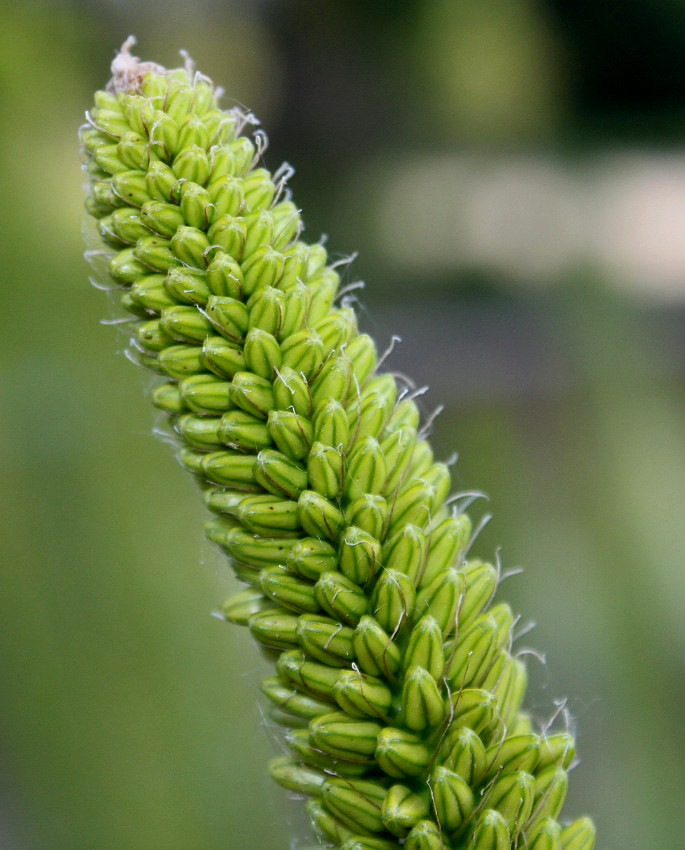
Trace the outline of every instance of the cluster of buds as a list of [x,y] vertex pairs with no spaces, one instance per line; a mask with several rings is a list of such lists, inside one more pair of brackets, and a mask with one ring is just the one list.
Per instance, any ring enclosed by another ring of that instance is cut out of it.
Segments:
[[280,785],[307,798],[308,813],[321,839],[344,850],[592,850],[595,829],[587,817],[565,826],[559,822],[575,745],[568,731],[543,733],[521,709],[526,683],[525,665],[512,650],[513,615],[507,603],[493,604],[499,572],[492,564],[466,557],[474,534],[463,499],[452,497],[449,466],[436,461],[421,431],[418,405],[391,374],[379,374],[377,349],[369,336],[359,333],[353,307],[337,300],[340,278],[322,246],[301,241],[300,213],[284,191],[288,167],[272,175],[260,165],[263,135],[242,135],[251,120],[239,110],[222,111],[212,82],[187,68],[172,71],[139,62],[124,48],[107,91],[100,91],[80,133],[89,183],[87,210],[97,221],[110,276],[132,323],[131,349],[140,363],[163,377],[153,392],[153,404],[167,413],[180,446],[178,457],[197,479],[207,508],[216,516],[206,524],[208,537],[229,555],[237,576],[247,586],[223,605],[225,620],[246,626],[275,662],[275,674],[261,684],[276,721],[285,726],[290,755],[271,762],[271,774]]

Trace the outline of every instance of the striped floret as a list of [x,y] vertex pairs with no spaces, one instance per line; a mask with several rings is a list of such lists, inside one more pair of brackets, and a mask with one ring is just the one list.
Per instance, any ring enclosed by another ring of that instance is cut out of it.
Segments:
[[269,770],[280,786],[307,797],[307,810],[320,841],[343,850],[501,850],[591,850],[595,842],[593,822],[584,817],[568,825],[561,816],[575,744],[570,732],[537,730],[522,708],[527,669],[512,647],[513,616],[508,604],[492,602],[499,581],[496,566],[467,556],[474,532],[462,498],[452,498],[449,466],[437,461],[422,434],[418,406],[392,375],[379,372],[376,345],[358,329],[354,308],[338,298],[340,277],[322,245],[302,242],[300,213],[284,187],[291,170],[287,165],[272,174],[260,165],[265,136],[250,131],[255,120],[238,109],[221,110],[213,83],[188,67],[170,71],[130,56],[125,44],[107,90],[98,92],[80,135],[89,187],[86,210],[96,219],[101,243],[96,251],[130,320],[132,356],[161,377],[151,397],[155,406],[166,412],[179,444],[178,459],[197,479],[212,519],[206,523],[207,537],[226,553],[245,588],[224,603],[225,620],[246,626],[275,660],[275,671],[261,686],[276,720],[285,726],[290,755],[273,761]]

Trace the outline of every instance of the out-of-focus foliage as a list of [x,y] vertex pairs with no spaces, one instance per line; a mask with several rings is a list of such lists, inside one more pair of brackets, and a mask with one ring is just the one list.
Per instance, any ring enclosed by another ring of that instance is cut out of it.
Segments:
[[[416,264],[399,263],[381,221],[389,185],[411,185],[416,161],[437,166],[475,156],[486,176],[492,156],[563,159],[573,182],[574,167],[634,146],[680,163],[685,139],[685,5],[661,0],[598,4],[564,0],[368,2],[82,2],[30,0],[0,9],[3,305],[0,366],[3,550],[0,637],[3,712],[0,724],[0,845],[19,850],[164,847],[173,850],[281,850],[303,829],[264,774],[273,742],[256,706],[261,660],[245,635],[208,616],[225,596],[228,571],[201,542],[199,498],[164,444],[153,437],[143,378],[125,361],[102,294],[88,287],[79,231],[81,199],[75,132],[93,90],[105,82],[114,49],[133,31],[142,55],[171,65],[183,46],[212,77],[262,118],[272,140],[267,166],[288,158],[298,169],[292,185],[312,237],[329,231],[332,251],[362,250],[352,273],[368,280],[366,326],[380,342],[399,330],[405,339],[390,364],[434,388],[426,403],[448,405],[434,430],[445,457],[458,449],[457,482],[488,491],[495,516],[476,547],[486,555],[501,544],[504,567],[525,564],[525,575],[507,580],[506,597],[539,627],[526,640],[547,654],[548,665],[535,667],[534,709],[551,716],[555,698],[568,696],[582,756],[567,810],[594,814],[603,848],[676,847],[681,828],[675,800],[683,798],[683,642],[685,455],[683,283],[672,275],[665,301],[644,265],[626,293],[619,275],[604,281],[581,251],[531,288],[484,252],[484,233],[498,233],[485,205],[464,207],[457,182],[452,204],[434,204],[439,220],[469,221],[471,258],[422,273],[422,241],[415,237]],[[655,185],[642,208],[648,226],[662,197]],[[431,227],[429,202],[415,232]],[[525,233],[527,206],[521,203],[518,233]]]

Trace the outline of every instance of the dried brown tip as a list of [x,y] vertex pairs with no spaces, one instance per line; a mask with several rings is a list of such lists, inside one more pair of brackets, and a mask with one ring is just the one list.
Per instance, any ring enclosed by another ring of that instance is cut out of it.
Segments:
[[166,73],[166,69],[162,66],[152,62],[141,62],[139,58],[131,54],[130,50],[136,42],[135,36],[130,35],[122,45],[119,52],[111,64],[112,77],[107,86],[107,90],[113,93],[123,91],[134,94],[140,93],[142,81],[145,75],[151,72],[159,74]]

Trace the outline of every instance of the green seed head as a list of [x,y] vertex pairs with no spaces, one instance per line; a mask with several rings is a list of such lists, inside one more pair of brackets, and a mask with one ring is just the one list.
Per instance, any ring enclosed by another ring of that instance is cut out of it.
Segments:
[[184,68],[170,71],[130,56],[128,42],[115,61],[108,91],[99,93],[80,135],[90,187],[85,209],[97,220],[110,279],[130,320],[132,357],[160,377],[151,400],[168,418],[179,445],[178,459],[200,482],[205,506],[215,515],[205,525],[208,538],[228,556],[245,588],[226,601],[220,610],[225,620],[246,626],[277,663],[261,686],[275,721],[285,726],[289,754],[270,763],[271,776],[284,788],[310,798],[306,807],[316,832],[342,850],[593,850],[594,826],[584,817],[564,829],[559,825],[575,743],[567,731],[538,736],[533,719],[520,711],[526,685],[526,668],[511,646],[514,617],[506,603],[492,604],[499,577],[494,565],[465,558],[474,532],[469,514],[450,506],[451,473],[421,434],[420,410],[391,374],[378,372],[379,357],[373,339],[359,332],[354,308],[337,300],[341,281],[323,246],[302,241],[300,210],[283,192],[290,167],[271,173],[259,162],[264,140],[244,135],[250,122],[239,109],[223,110],[212,82]]

